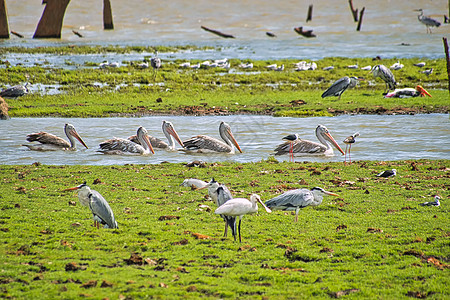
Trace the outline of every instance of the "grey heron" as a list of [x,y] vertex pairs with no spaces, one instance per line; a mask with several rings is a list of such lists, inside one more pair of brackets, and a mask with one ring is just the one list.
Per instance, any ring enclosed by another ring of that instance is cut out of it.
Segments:
[[292,142],[288,141],[277,146],[275,150],[275,155],[281,155],[288,154],[291,152],[290,148],[293,147],[292,153],[297,156],[308,155],[333,155],[333,150],[330,143],[338,150],[344,155],[345,153],[337,143],[330,133],[328,129],[324,126],[319,124],[314,132],[321,143],[319,143],[307,140],[299,139]]
[[338,195],[334,193],[327,191],[319,187],[315,187],[310,190],[305,188],[292,190],[286,192],[265,202],[266,206],[272,210],[295,211],[295,222],[298,222],[298,214],[301,209],[308,206],[317,206],[321,204],[323,200],[323,196],[328,195],[338,197]]
[[154,150],[149,139],[147,130],[144,127],[140,126],[137,131],[137,137],[141,144],[137,144],[129,140],[121,138],[115,138],[107,140],[103,142],[99,145],[100,149],[96,151],[105,154],[114,154],[121,155],[126,154],[145,155],[154,154]]
[[28,82],[24,84],[26,85],[17,85],[4,89],[0,92],[0,96],[6,98],[16,98],[24,95],[28,93],[28,87],[27,89]]
[[222,121],[219,126],[219,133],[224,142],[214,138],[208,136],[202,135],[198,135],[191,138],[183,142],[185,148],[180,151],[199,153],[223,153],[234,154],[235,152],[233,145],[242,153],[242,151],[233,134],[232,134],[230,125]]
[[150,64],[153,69],[155,73],[155,77],[158,69],[160,69],[162,64],[161,60],[158,56],[158,51],[155,52],[155,57],[152,57],[150,61]]
[[26,140],[30,142],[38,141],[41,144],[24,144],[23,146],[27,146],[30,150],[41,151],[68,150],[75,150],[76,146],[75,139],[77,139],[82,145],[88,149],[88,147],[77,132],[75,128],[72,124],[65,124],[64,131],[69,140],[69,142],[61,138],[49,133],[41,131],[42,132],[28,134]]
[[[170,121],[167,121],[163,120],[162,125],[162,130],[168,141],[168,143],[167,143],[162,140],[152,136],[149,136],[149,139],[153,148],[163,149],[165,150],[172,151],[176,151],[175,145],[175,141],[176,141],[183,147],[185,146],[179,137],[173,125]],[[132,136],[128,137],[128,141],[129,140],[135,143],[142,145],[139,140],[136,134]]]
[[[234,198],[229,200],[215,210],[215,214],[223,215],[233,217],[239,217],[238,231],[239,233],[239,241],[242,242],[241,237],[241,221],[243,216],[247,214],[252,214],[258,212],[258,207],[257,202],[259,202],[265,209],[269,214],[271,211],[261,200],[260,196],[256,194],[252,194],[249,200],[245,198]],[[233,231],[236,232],[236,227]]]
[[421,206],[440,206],[440,198],[437,194],[434,198],[434,201],[426,202],[419,204]]
[[427,33],[432,33],[431,28],[432,27],[438,27],[442,24],[440,22],[430,17],[424,15],[423,10],[424,9],[418,9],[415,11],[419,11],[420,13],[418,16],[418,20],[423,24],[425,25],[427,29]]
[[356,142],[356,137],[358,137],[360,135],[359,132],[357,132],[350,136],[349,136],[343,141],[346,145],[345,153],[345,157],[344,164],[346,161],[347,147],[348,149],[349,161],[351,164],[351,155],[350,157],[351,148],[352,144]]
[[432,97],[430,93],[423,88],[422,86],[418,85],[417,84],[416,88],[410,88],[396,89],[392,92],[385,95],[386,98],[399,98],[416,97],[420,96],[421,97],[427,96]]
[[387,93],[391,90],[395,89],[397,82],[396,84],[395,78],[392,72],[386,66],[382,65],[376,65],[372,68],[371,72],[375,78],[379,77],[384,81],[386,85],[386,89],[385,93]]
[[103,228],[110,228],[114,229],[119,227],[115,219],[114,214],[110,206],[103,196],[98,192],[94,190],[91,190],[89,186],[85,183],[78,186],[71,188],[65,189],[65,191],[72,190],[78,190],[78,196],[80,203],[84,206],[88,206],[93,214],[94,223],[94,227],[99,228],[100,224],[105,226]]
[[386,170],[382,172],[381,172],[375,176],[380,177],[387,178],[396,176],[397,172],[397,170],[396,169],[392,169],[390,170]]
[[346,76],[344,77],[339,79],[332,84],[321,96],[323,98],[333,96],[338,96],[338,100],[342,99],[341,98],[342,93],[345,91],[349,88],[353,88],[358,84],[359,80],[357,77],[350,77]]

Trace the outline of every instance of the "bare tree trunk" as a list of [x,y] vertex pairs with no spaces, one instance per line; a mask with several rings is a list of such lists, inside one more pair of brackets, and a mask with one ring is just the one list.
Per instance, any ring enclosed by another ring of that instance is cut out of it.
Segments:
[[365,9],[365,7],[363,7],[360,12],[359,16],[359,20],[358,22],[357,29],[355,30],[360,31],[362,23],[364,13]]
[[448,45],[447,38],[443,37],[444,48],[446,57],[446,62],[448,78],[449,83],[448,88],[450,93],[450,64],[449,49]]
[[314,5],[309,5],[307,16],[306,22],[308,22],[312,20],[313,6]]
[[61,38],[61,33],[62,27],[65,11],[70,1],[71,0],[43,0],[43,4],[46,4],[44,11],[38,25],[33,38]]
[[104,0],[103,15],[104,29],[106,30],[110,30],[114,29],[112,14],[112,12],[110,0]]
[[0,0],[0,38],[9,38],[9,31],[7,15],[6,6],[5,0]]

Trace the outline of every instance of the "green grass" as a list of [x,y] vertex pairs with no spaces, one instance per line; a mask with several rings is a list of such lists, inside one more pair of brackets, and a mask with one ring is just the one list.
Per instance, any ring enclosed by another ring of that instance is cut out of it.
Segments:
[[[448,202],[449,160],[378,162],[361,161],[348,166],[338,163],[300,163],[278,162],[274,158],[257,163],[213,163],[204,168],[189,168],[181,164],[107,166],[45,166],[38,163],[27,166],[0,166],[0,262],[0,294],[2,298],[21,299],[78,299],[82,297],[97,299],[178,298],[278,299],[315,297],[325,299],[347,293],[346,298],[408,299],[412,296],[449,299],[450,230]],[[294,223],[294,214],[277,211],[269,215],[261,209],[258,214],[244,217],[242,223],[243,244],[235,243],[231,237],[222,238],[223,220],[214,213],[215,205],[206,196],[205,191],[192,191],[179,186],[183,179],[192,177],[207,180],[212,177],[227,185],[236,197],[257,193],[265,200],[291,188],[320,186],[339,194],[339,198],[327,197],[317,208],[305,208],[300,213],[298,223]],[[89,209],[80,205],[74,192],[61,191],[86,181],[109,201],[119,225],[118,230],[94,229]],[[399,176],[389,179],[377,179],[374,174],[389,168],[396,168]],[[422,207],[417,204],[431,200],[434,194],[441,195],[441,207]],[[126,263],[133,253],[148,262],[139,265]],[[73,262],[84,268],[76,271],[66,271],[66,266]],[[180,219],[158,220],[162,216],[176,216]],[[204,234],[209,239],[197,239],[193,234]],[[211,211],[199,206],[208,205]]]

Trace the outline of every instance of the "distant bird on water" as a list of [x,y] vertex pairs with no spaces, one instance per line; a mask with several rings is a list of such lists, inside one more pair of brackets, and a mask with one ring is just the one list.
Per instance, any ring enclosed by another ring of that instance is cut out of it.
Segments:
[[397,172],[396,169],[391,169],[393,170],[387,170],[380,173],[375,176],[380,177],[381,177],[385,178],[392,177],[396,176]]
[[377,65],[372,68],[371,72],[375,78],[379,77],[385,82],[386,86],[385,94],[386,93],[387,93],[391,90],[395,89],[397,82],[396,84],[395,78],[393,74],[386,66],[382,65]]
[[442,24],[440,22],[430,17],[424,16],[423,9],[418,9],[414,11],[419,11],[420,13],[418,16],[418,20],[423,24],[425,25],[427,29],[427,33],[432,33],[431,28],[432,27],[438,27]]
[[422,206],[440,206],[440,201],[439,203],[440,197],[436,195],[434,198],[434,201],[429,202],[425,202],[418,205]]
[[360,135],[359,132],[358,132],[348,137],[343,141],[346,145],[345,154],[345,158],[344,163],[346,163],[347,147],[348,149],[349,162],[351,163],[351,158],[350,153],[352,144],[356,142],[356,137],[358,137]]
[[286,192],[265,202],[266,206],[272,210],[295,211],[295,222],[298,222],[298,214],[301,209],[308,206],[317,206],[321,204],[323,200],[323,196],[329,195],[338,197],[338,195],[334,193],[326,191],[322,188],[318,187],[314,187],[314,188],[310,190],[305,188],[292,190]]
[[76,150],[75,138],[87,149],[89,148],[82,139],[77,132],[75,128],[72,124],[65,124],[64,131],[69,140],[69,142],[61,138],[49,133],[41,131],[42,132],[28,134],[26,140],[30,142],[36,141],[40,144],[23,144],[31,150],[40,151],[70,150]]
[[16,98],[24,95],[28,93],[28,87],[27,89],[28,82],[24,85],[16,85],[9,88],[5,89],[0,92],[0,96],[6,98]]
[[323,98],[333,96],[338,96],[338,100],[342,99],[341,98],[342,93],[348,89],[349,88],[353,88],[358,84],[358,80],[360,80],[356,77],[350,77],[346,76],[344,77],[339,79],[332,84],[321,96]]

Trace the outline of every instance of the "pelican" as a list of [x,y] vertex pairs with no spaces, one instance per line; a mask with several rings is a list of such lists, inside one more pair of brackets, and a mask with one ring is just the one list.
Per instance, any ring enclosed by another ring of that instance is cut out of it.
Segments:
[[439,203],[440,198],[437,194],[434,198],[434,201],[429,202],[425,202],[418,205],[422,206],[440,206],[440,201]]
[[345,153],[345,157],[344,164],[346,161],[347,148],[348,148],[349,160],[350,164],[351,162],[351,158],[350,153],[352,144],[356,142],[356,137],[358,137],[360,135],[359,132],[358,132],[348,137],[343,141],[346,145]]
[[188,179],[184,179],[184,181],[179,185],[185,187],[189,187],[194,190],[205,188],[208,183],[202,180],[194,178],[190,178]]
[[360,80],[356,77],[350,77],[346,76],[344,77],[339,79],[332,84],[321,96],[323,98],[331,96],[338,96],[338,100],[342,99],[341,98],[342,93],[349,88],[353,88],[358,84],[358,80]]
[[[252,214],[257,212],[258,210],[257,202],[259,202],[265,209],[269,214],[271,211],[261,200],[260,196],[256,194],[251,194],[250,200],[243,198],[234,198],[229,200],[215,210],[215,214],[217,214],[234,217],[239,217],[239,223],[238,228],[239,236],[239,240],[241,243],[241,223],[242,217],[246,214]],[[233,232],[236,233],[236,227]],[[234,236],[236,240],[236,235],[234,235]]]
[[78,196],[80,203],[84,206],[88,206],[93,214],[94,223],[94,227],[99,228],[100,224],[104,225],[104,228],[118,228],[118,225],[116,221],[112,210],[108,203],[102,195],[98,192],[94,190],[91,190],[89,186],[85,183],[75,187],[66,189],[63,191],[74,190],[78,190]]
[[[167,139],[169,143],[168,144],[160,139],[150,136],[149,135],[149,139],[153,148],[164,149],[170,151],[176,151],[175,144],[175,140],[183,147],[185,146],[179,137],[172,123],[168,121],[163,121],[162,124],[162,130]],[[129,140],[135,143],[142,145],[139,141],[137,135],[135,135],[128,137],[128,141]]]
[[43,131],[36,133],[32,133],[27,135],[27,141],[32,142],[36,141],[41,144],[24,144],[23,146],[27,146],[30,150],[41,151],[70,150],[76,150],[75,137],[87,150],[88,147],[79,135],[76,130],[74,126],[70,124],[65,124],[64,131],[70,142],[70,143],[63,139],[52,134]]
[[418,85],[417,85],[415,89],[411,88],[397,89],[392,92],[385,95],[385,98],[399,98],[416,97],[420,96],[421,97],[427,96],[432,97],[430,93],[423,88],[422,86]]
[[[344,152],[331,135],[326,127],[322,125],[318,125],[315,132],[317,137],[321,143],[305,140],[300,139],[292,142],[293,151],[293,155],[299,155],[297,156],[308,155],[333,155],[333,150],[329,143],[331,143],[338,150],[344,155]],[[281,155],[288,154],[291,146],[291,142],[286,142],[279,145],[274,151],[276,152],[275,155]]]
[[386,66],[382,65],[377,65],[372,68],[371,72],[375,78],[380,77],[386,83],[386,87],[387,91],[384,92],[387,93],[391,90],[395,89],[396,85],[396,83],[395,78],[393,74]]
[[24,85],[16,85],[5,89],[0,92],[0,96],[6,98],[16,98],[24,95],[28,93],[28,87],[27,89],[28,82]]
[[140,126],[137,131],[137,137],[140,143],[140,144],[135,143],[129,140],[120,138],[115,138],[105,141],[99,145],[100,149],[96,151],[105,154],[116,154],[121,155],[126,154],[149,155],[150,153],[154,154],[154,151],[148,136],[148,132],[144,127]]
[[392,177],[396,176],[397,172],[396,169],[391,169],[393,170],[388,170],[381,172],[375,176],[380,177],[386,178],[391,177]]
[[301,208],[308,206],[317,206],[321,204],[323,200],[323,196],[328,195],[338,197],[340,196],[336,194],[331,192],[326,191],[322,188],[318,187],[314,187],[313,189],[309,190],[305,188],[292,190],[286,192],[265,202],[266,206],[272,210],[295,211],[295,222],[298,222],[298,214]]
[[427,30],[427,34],[428,33],[432,34],[431,27],[438,27],[442,24],[440,22],[430,17],[424,16],[423,13],[423,9],[418,9],[414,11],[419,11],[420,13],[418,16],[418,20],[425,25],[426,25]]
[[225,143],[217,139],[208,136],[202,135],[198,135],[187,140],[183,142],[185,149],[180,149],[183,151],[198,153],[225,153],[234,154],[235,152],[233,145],[242,153],[242,151],[239,145],[233,135],[230,127],[226,122],[221,122],[219,128],[219,133],[221,137],[225,142]]
[[[228,201],[233,198],[228,188],[224,185],[218,183],[213,177],[210,182],[203,187],[202,187],[197,190],[208,188],[208,193],[212,200],[216,203],[217,207],[221,206]],[[235,226],[236,218],[232,216],[221,215],[225,222],[224,237],[228,236],[227,235],[227,230],[229,225],[231,229],[233,236],[236,238]]]

